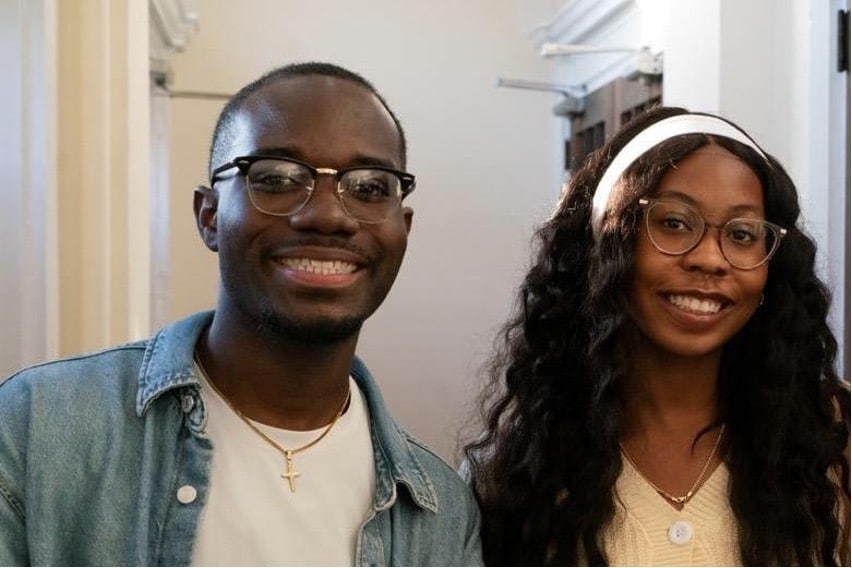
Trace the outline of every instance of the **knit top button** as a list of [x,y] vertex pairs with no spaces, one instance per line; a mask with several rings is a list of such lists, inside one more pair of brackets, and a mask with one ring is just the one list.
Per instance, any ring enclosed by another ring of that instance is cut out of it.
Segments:
[[692,540],[694,532],[693,526],[688,521],[677,521],[671,525],[668,531],[668,538],[671,543],[677,545],[684,545],[688,543]]
[[197,497],[197,491],[193,486],[189,485],[184,485],[179,488],[177,492],[177,497],[178,501],[182,504],[189,504],[195,501]]

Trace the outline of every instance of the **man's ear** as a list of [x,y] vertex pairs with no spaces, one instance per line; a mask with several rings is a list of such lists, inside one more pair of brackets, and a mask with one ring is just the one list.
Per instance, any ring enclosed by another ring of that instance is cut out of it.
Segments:
[[411,229],[413,220],[413,209],[409,207],[403,207],[403,216],[407,234],[410,234]]
[[218,252],[217,216],[218,202],[218,193],[214,190],[205,186],[197,186],[194,191],[193,207],[199,233],[207,248],[214,252]]

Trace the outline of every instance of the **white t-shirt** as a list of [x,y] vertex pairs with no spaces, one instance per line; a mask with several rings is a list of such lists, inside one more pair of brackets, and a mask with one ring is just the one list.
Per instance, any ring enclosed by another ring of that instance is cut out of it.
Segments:
[[[192,560],[194,566],[227,565],[354,565],[357,535],[372,506],[375,484],[375,464],[369,426],[369,414],[363,395],[354,380],[350,378],[351,401],[347,410],[324,438],[315,445],[293,455],[293,469],[301,474],[295,480],[296,492],[291,492],[288,480],[280,476],[287,469],[284,456],[245,424],[198,373],[202,378],[202,393],[208,410],[206,432],[213,445],[211,480],[208,500],[201,514]],[[317,438],[325,428],[304,432],[284,430],[253,423],[284,448],[298,448]]]

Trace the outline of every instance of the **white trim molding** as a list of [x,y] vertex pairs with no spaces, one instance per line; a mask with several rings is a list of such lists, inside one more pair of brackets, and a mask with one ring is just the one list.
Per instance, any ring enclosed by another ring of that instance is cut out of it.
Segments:
[[648,58],[656,68],[662,69],[662,54],[641,49],[649,46],[644,44],[642,9],[638,0],[570,0],[561,7],[550,20],[534,28],[530,35],[539,50],[547,43],[561,44],[575,48],[570,55],[550,56],[554,63],[554,78],[576,84],[582,84],[591,92],[619,77],[631,77],[641,73]]
[[582,42],[621,19],[635,4],[635,0],[572,0],[565,3],[549,21],[535,28],[532,34],[539,47],[543,43],[549,41],[556,41],[564,43]]
[[188,42],[189,36],[197,29],[198,23],[197,13],[183,0],[149,0],[150,20],[150,55],[152,72],[162,74],[166,85],[170,80],[170,72],[168,62],[175,54],[184,50]]

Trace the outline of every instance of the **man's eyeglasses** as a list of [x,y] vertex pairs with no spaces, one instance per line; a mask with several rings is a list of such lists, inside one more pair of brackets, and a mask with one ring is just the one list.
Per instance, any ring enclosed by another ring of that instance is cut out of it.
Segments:
[[315,188],[317,176],[321,174],[332,175],[337,181],[337,196],[344,211],[353,218],[364,223],[378,223],[385,220],[400,207],[402,199],[415,189],[415,177],[411,174],[382,166],[358,166],[337,170],[329,168],[317,168],[297,160],[275,156],[241,156],[213,170],[211,186],[221,173],[235,167],[245,176],[249,199],[257,210],[275,216],[287,216],[297,213],[307,204]]
[[722,254],[731,266],[743,270],[751,270],[764,264],[773,256],[787,230],[766,220],[747,218],[734,218],[721,225],[713,225],[707,222],[698,211],[686,204],[672,200],[641,198],[638,203],[644,207],[646,228],[652,244],[661,252],[668,255],[682,255],[694,249],[702,239],[709,227],[718,231],[717,240]]

